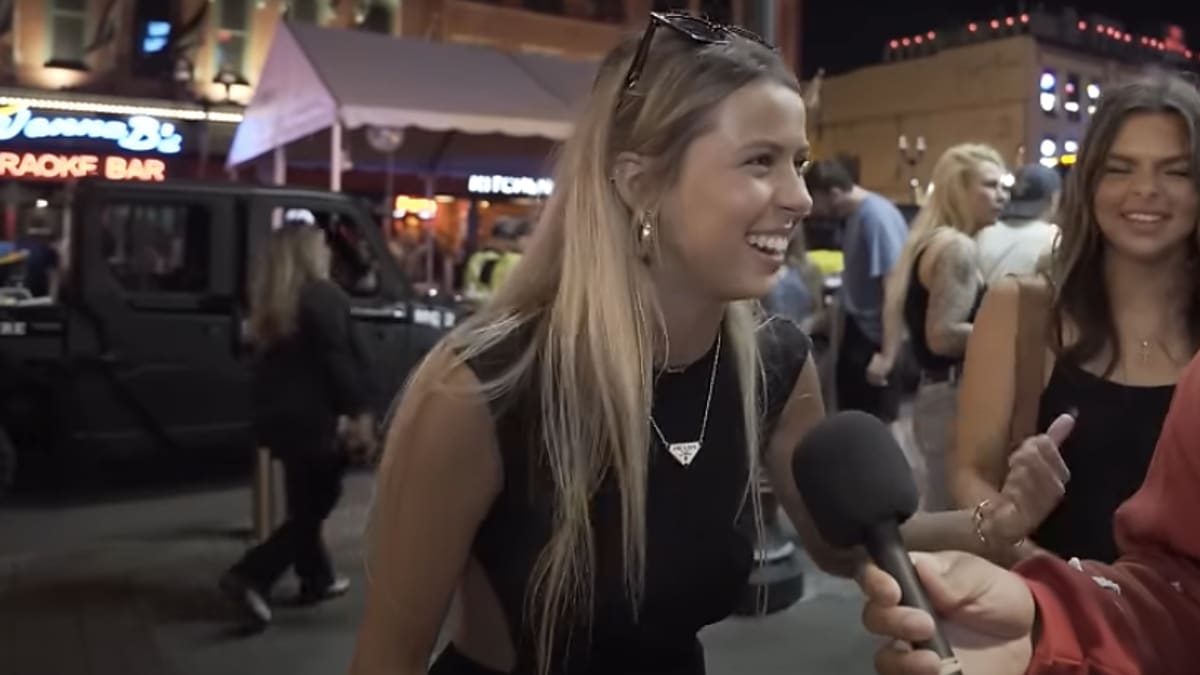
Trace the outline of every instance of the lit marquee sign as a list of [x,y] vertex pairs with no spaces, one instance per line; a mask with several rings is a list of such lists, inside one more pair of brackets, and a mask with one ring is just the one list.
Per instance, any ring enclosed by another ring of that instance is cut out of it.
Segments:
[[494,175],[471,175],[468,180],[468,192],[472,194],[489,195],[503,195],[537,197],[547,196],[552,192],[554,183],[551,179],[543,178],[521,177]]
[[36,141],[44,139],[63,138],[79,138],[113,143],[117,148],[130,152],[174,155],[181,153],[183,139],[174,123],[141,114],[120,119],[105,119],[94,117],[49,117],[35,113],[29,107],[22,105],[0,105],[0,143],[19,138]]
[[111,180],[153,182],[163,182],[166,178],[166,163],[160,159],[114,155],[102,156],[88,154],[20,153],[0,151],[0,178],[16,178],[50,180],[66,180],[97,176]]

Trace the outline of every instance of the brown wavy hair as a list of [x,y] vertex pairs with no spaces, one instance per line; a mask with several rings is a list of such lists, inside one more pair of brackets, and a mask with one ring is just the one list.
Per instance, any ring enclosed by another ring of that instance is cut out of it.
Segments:
[[[1128,118],[1137,113],[1165,113],[1175,115],[1184,121],[1189,132],[1191,179],[1200,193],[1200,93],[1195,84],[1176,74],[1165,72],[1154,72],[1114,86],[1107,91],[1085,135],[1080,152],[1080,161],[1065,182],[1058,219],[1062,234],[1048,274],[1054,289],[1051,344],[1058,358],[1081,365],[1108,350],[1110,356],[1103,372],[1105,377],[1111,375],[1120,359],[1122,348],[1117,333],[1104,273],[1105,239],[1095,219],[1094,196],[1113,142]],[[1200,342],[1200,274],[1195,274],[1187,311],[1187,322],[1194,346]],[[1195,266],[1200,257],[1200,235],[1190,238],[1190,265]],[[1075,326],[1073,341],[1067,344],[1064,327],[1068,320]]]

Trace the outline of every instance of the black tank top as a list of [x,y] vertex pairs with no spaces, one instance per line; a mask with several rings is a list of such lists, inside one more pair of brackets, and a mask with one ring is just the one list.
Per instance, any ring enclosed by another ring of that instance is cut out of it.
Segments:
[[[962,359],[946,357],[935,353],[930,349],[926,333],[926,321],[930,296],[929,290],[920,282],[919,275],[920,263],[926,249],[923,249],[915,256],[910,273],[904,307],[904,318],[910,337],[910,341],[914,356],[919,366],[925,371],[941,371],[961,364]],[[973,322],[986,291],[986,285],[981,285],[977,292],[972,308],[963,321]]]
[[1060,450],[1071,474],[1063,501],[1031,537],[1037,544],[1063,558],[1075,557],[1112,563],[1118,556],[1113,531],[1113,519],[1116,509],[1142,485],[1174,390],[1173,386],[1139,387],[1118,384],[1071,365],[1058,362],[1039,400],[1038,428],[1044,430],[1060,414],[1078,411],[1076,427]]
[[[604,480],[593,500],[592,511],[596,555],[594,608],[591,630],[577,629],[568,648],[561,647],[551,671],[559,675],[594,675],[618,673],[702,674],[705,661],[696,635],[701,628],[726,618],[741,601],[753,562],[752,535],[738,523],[745,500],[748,476],[735,357],[726,339],[719,362],[707,430],[701,451],[686,468],[669,455],[655,435],[652,443],[646,507],[646,565],[644,597],[636,620],[623,583],[619,495],[613,480]],[[535,562],[552,532],[553,505],[549,480],[537,456],[538,443],[536,387],[527,387],[492,405],[506,483],[477,534],[473,549],[497,595],[510,629],[517,654],[515,673],[526,675],[536,672],[534,627],[525,612],[528,588]],[[698,437],[716,347],[682,372],[660,375],[654,390],[654,419],[669,442],[680,442]],[[758,331],[766,371],[764,439],[768,437],[809,354],[810,342],[796,325],[785,319],[772,319]],[[472,675],[492,672],[464,657],[450,646],[439,656],[430,672],[442,675]],[[493,375],[504,360],[493,355],[470,363],[481,379]]]

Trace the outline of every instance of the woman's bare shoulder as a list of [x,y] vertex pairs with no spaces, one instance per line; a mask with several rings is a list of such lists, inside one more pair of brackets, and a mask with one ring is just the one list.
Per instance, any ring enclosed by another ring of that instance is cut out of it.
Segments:
[[386,450],[388,454],[403,456],[406,464],[429,462],[447,470],[459,469],[470,473],[496,474],[495,489],[499,489],[500,460],[493,413],[481,376],[472,365],[447,349],[437,349],[428,358],[403,394],[388,426]]

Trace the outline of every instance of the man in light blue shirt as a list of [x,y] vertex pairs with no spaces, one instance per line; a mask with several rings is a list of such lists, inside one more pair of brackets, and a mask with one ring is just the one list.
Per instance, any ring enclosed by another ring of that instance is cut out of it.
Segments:
[[885,344],[882,318],[885,281],[900,257],[908,231],[907,221],[892,202],[857,185],[843,165],[835,160],[822,160],[813,166],[806,178],[814,203],[813,214],[818,217],[843,219],[845,225],[842,235],[843,263],[841,302],[845,318],[836,371],[838,408],[843,410],[856,409],[870,413],[889,423],[898,417],[901,393],[897,377],[887,378],[884,384],[873,383],[867,376],[873,361],[881,360],[881,345]]

